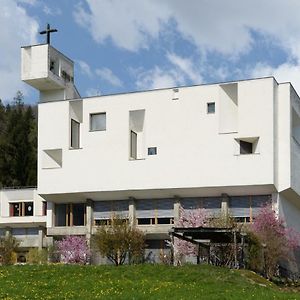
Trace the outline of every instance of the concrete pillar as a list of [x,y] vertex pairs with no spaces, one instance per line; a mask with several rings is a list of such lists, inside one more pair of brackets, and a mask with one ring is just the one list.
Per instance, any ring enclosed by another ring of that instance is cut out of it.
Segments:
[[178,222],[180,217],[180,199],[182,199],[178,196],[174,196],[174,222],[175,226]]
[[55,204],[52,202],[48,202],[47,200],[47,210],[46,223],[46,227],[49,228],[54,227],[55,221]]
[[136,219],[136,206],[135,199],[134,197],[130,197],[129,200],[129,222],[131,226],[135,226],[137,224]]
[[92,235],[93,219],[94,201],[90,199],[87,199],[86,204],[86,227],[87,231],[86,236],[88,242],[90,242],[91,236]]
[[221,195],[222,200],[221,205],[221,214],[226,218],[228,217],[229,213],[229,196],[225,193]]
[[38,249],[41,250],[42,250],[43,246],[43,240],[45,235],[44,234],[44,228],[41,226],[39,226],[38,231]]

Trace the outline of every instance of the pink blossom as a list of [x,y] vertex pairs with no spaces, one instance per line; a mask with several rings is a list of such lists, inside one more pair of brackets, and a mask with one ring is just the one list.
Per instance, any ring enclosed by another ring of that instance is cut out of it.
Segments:
[[61,240],[56,242],[57,249],[60,256],[60,260],[65,263],[75,263],[84,264],[88,262],[90,256],[90,252],[88,247],[87,242],[85,237],[75,236],[67,236]]

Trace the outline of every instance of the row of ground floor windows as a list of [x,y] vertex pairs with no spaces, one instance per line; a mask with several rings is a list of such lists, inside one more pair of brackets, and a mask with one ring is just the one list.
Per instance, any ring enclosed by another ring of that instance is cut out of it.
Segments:
[[[135,200],[135,215],[137,224],[142,225],[174,224],[174,209],[175,199],[145,199],[141,200]],[[271,202],[271,195],[261,195],[257,196],[239,196],[229,197],[228,204],[228,213],[239,222],[250,222],[259,211],[261,207]],[[120,200],[116,201],[95,201],[93,207],[93,213],[94,225],[102,225],[109,224],[113,216],[117,215],[124,219],[129,219],[129,200]],[[55,226],[82,226],[86,225],[86,203],[70,203],[66,204],[55,204]],[[180,199],[180,204],[183,209],[188,211],[199,208],[206,209],[208,213],[211,217],[218,216],[221,212],[221,207],[223,198],[219,197],[203,197],[201,198],[184,198]]]

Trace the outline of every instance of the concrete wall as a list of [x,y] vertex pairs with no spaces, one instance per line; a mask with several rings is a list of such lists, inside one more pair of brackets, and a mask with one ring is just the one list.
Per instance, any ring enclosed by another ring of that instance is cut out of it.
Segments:
[[[38,183],[39,193],[44,195],[51,194],[102,191],[159,189],[178,188],[267,185],[274,185],[274,121],[274,80],[270,78],[256,80],[237,82],[238,108],[238,121],[237,132],[222,134],[219,130],[220,85],[209,85],[181,88],[178,100],[172,100],[173,89],[83,99],[82,104],[81,149],[69,150],[70,132],[70,103],[66,101],[39,104],[39,174]],[[129,157],[129,112],[134,110],[145,110],[143,159],[133,161]],[[50,170],[42,167],[40,159],[44,150],[62,148],[62,167]],[[258,138],[258,151],[251,155],[238,155],[237,140],[241,138]],[[106,131],[90,132],[90,113],[106,112]],[[216,114],[207,114],[207,102],[216,102]],[[157,147],[157,155],[147,156],[147,147]]]

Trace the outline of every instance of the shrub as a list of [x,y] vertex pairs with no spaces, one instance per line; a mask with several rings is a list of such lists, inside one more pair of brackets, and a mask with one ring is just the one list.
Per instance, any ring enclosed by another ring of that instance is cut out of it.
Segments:
[[250,229],[253,234],[250,245],[250,258],[249,260],[251,268],[260,270],[262,269],[267,278],[272,278],[276,273],[278,264],[282,260],[291,260],[291,252],[299,246],[299,233],[296,232],[286,227],[283,220],[277,217],[271,206],[269,205],[262,208],[256,217]]
[[48,259],[48,253],[47,249],[45,249],[31,248],[27,254],[26,257],[27,262],[30,264],[43,264],[47,263]]
[[57,252],[60,258],[60,261],[69,264],[74,264],[76,263],[81,264],[85,264],[89,261],[90,255],[90,253],[86,238],[85,237],[77,236],[68,236],[60,240],[55,242],[57,248]]
[[5,265],[10,265],[16,263],[16,255],[15,253],[18,248],[19,244],[15,238],[13,236],[9,235],[10,236],[1,237],[0,240],[0,255],[2,259],[2,264]]
[[126,258],[128,255],[129,263],[134,263],[142,261],[144,254],[145,242],[145,238],[144,233],[134,227],[130,226],[129,222],[125,221],[118,216],[114,216],[112,220],[111,225],[100,226],[93,238],[93,243],[95,248],[99,251],[102,256],[106,257],[117,266],[124,264]]

